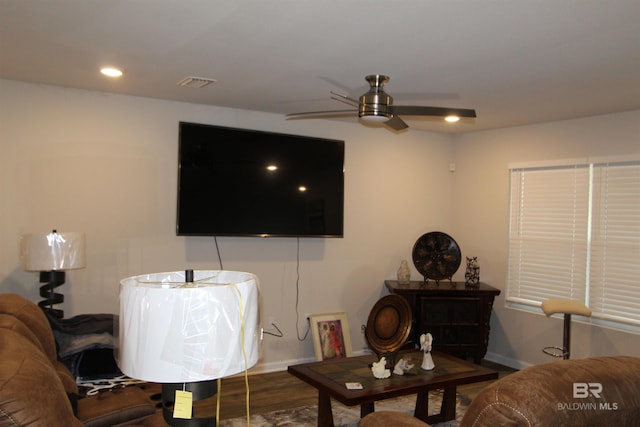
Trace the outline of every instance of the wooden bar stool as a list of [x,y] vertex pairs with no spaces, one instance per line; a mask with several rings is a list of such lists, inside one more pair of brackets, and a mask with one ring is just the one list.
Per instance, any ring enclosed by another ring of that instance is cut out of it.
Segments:
[[591,310],[582,303],[574,300],[557,298],[547,300],[542,303],[541,307],[546,316],[550,316],[556,313],[564,313],[564,319],[563,347],[553,346],[544,347],[543,352],[557,358],[569,359],[570,355],[571,325],[571,315],[573,314],[591,317]]

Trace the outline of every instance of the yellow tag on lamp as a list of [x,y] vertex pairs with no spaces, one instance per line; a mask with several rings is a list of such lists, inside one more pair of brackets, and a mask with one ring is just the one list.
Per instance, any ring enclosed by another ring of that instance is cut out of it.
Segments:
[[192,392],[179,390],[176,390],[173,417],[181,419],[192,419],[192,405],[193,401]]

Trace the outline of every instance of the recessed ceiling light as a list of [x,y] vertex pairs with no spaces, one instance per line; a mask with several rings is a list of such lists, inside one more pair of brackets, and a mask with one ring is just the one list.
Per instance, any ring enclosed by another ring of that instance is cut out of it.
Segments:
[[460,119],[460,117],[459,116],[451,115],[445,117],[445,121],[449,122],[450,123],[454,123],[459,121]]
[[119,69],[112,67],[105,67],[100,70],[100,71],[103,75],[111,77],[119,77],[123,75],[123,72]]

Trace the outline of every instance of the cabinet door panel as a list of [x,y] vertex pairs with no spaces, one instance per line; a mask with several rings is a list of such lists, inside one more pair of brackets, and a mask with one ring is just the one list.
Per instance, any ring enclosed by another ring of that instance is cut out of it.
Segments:
[[451,319],[452,323],[464,323],[479,324],[480,320],[480,300],[476,298],[459,298],[461,299],[452,300],[450,306],[452,312],[451,315]]
[[421,298],[421,302],[422,324],[450,324],[449,300]]

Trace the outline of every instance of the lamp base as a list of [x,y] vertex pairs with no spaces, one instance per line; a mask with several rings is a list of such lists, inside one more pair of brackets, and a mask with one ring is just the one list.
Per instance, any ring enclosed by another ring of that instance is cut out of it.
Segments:
[[215,414],[209,417],[199,418],[193,417],[190,419],[173,418],[173,410],[175,402],[175,395],[177,390],[191,391],[194,403],[195,402],[209,398],[213,396],[217,393],[217,380],[205,381],[187,383],[174,383],[162,384],[162,407],[164,420],[170,425],[174,427],[215,427],[216,423],[216,419]]
[[65,271],[55,271],[41,271],[39,281],[46,284],[40,287],[40,296],[45,299],[39,302],[38,306],[49,313],[56,318],[63,318],[64,314],[63,310],[53,308],[53,304],[59,304],[64,302],[64,296],[59,293],[55,293],[54,289],[64,284],[65,282]]

